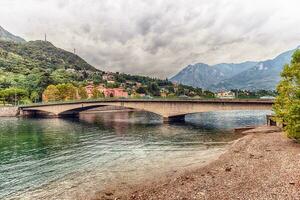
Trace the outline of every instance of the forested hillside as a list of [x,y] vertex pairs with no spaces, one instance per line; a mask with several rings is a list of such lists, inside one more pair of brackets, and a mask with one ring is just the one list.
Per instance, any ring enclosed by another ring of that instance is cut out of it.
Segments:
[[43,91],[49,84],[72,83],[77,85],[87,81],[91,81],[100,77],[102,72],[94,68],[78,56],[64,50],[57,48],[49,42],[39,41],[35,41],[20,43],[5,41],[0,41],[0,89],[15,88],[20,88],[26,91],[27,94],[37,93],[39,97]]

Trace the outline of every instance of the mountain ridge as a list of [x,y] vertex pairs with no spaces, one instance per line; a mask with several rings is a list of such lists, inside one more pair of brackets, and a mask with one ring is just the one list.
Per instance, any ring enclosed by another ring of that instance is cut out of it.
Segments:
[[8,41],[12,42],[21,43],[26,42],[26,40],[9,32],[6,30],[1,26],[0,27],[0,40],[4,41]]
[[[275,58],[262,61],[247,61],[239,63],[222,63],[213,65],[209,65],[202,63],[201,64],[206,66],[209,69],[202,70],[197,64],[189,65],[183,69],[177,74],[170,79],[170,80],[178,83],[185,84],[195,87],[198,87],[215,91],[222,90],[238,89],[251,90],[275,90],[275,88],[280,79],[280,72],[282,71],[284,64],[288,64],[291,60],[292,55],[296,49],[299,49],[300,45],[296,48],[282,53],[276,56]],[[193,70],[186,70],[192,68],[193,65]]]

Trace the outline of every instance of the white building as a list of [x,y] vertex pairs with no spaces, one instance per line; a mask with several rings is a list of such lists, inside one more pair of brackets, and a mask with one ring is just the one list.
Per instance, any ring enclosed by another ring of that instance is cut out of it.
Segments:
[[219,98],[228,99],[234,99],[235,97],[235,93],[231,91],[220,91],[222,92],[219,92],[215,95]]

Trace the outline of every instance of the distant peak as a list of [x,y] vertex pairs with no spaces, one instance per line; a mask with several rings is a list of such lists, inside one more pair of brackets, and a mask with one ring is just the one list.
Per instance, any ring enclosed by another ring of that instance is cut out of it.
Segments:
[[19,43],[26,42],[24,39],[18,36],[14,35],[6,30],[1,26],[0,27],[0,40],[6,41],[15,42]]
[[202,62],[198,63],[196,63],[188,66],[195,67],[208,67],[209,65],[205,63],[200,63]]

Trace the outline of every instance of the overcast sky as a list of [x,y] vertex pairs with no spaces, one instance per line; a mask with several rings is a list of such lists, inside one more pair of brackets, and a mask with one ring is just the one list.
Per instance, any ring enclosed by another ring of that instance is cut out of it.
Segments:
[[71,51],[76,48],[78,54],[91,64],[100,69],[105,70],[155,76],[163,78],[172,76],[188,64],[200,62],[211,64],[223,62],[239,62],[249,60],[262,60],[271,58],[282,52],[300,45],[300,16],[299,12],[300,0],[0,0],[0,25],[9,31],[28,40],[44,39],[44,33],[47,33],[48,40],[58,47]]

